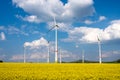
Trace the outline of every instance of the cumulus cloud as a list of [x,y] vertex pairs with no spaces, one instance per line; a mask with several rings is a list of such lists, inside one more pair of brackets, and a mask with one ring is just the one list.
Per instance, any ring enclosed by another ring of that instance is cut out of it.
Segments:
[[81,42],[79,41],[90,43],[97,42],[97,36],[100,35],[100,38],[102,41],[109,40],[119,39],[120,37],[120,20],[114,20],[112,21],[111,21],[109,26],[104,29],[97,28],[83,27],[85,26],[81,27],[76,27],[71,30],[68,31],[68,35],[69,35],[67,39],[64,39],[64,41],[68,41],[72,42],[70,41]]
[[79,0],[80,1],[76,0],[68,0],[68,2],[69,3],[65,4],[65,9],[66,9],[63,15],[67,16],[71,17],[69,16],[74,17],[78,17],[76,16],[82,17],[89,16],[93,14],[94,10],[93,5],[92,7],[93,3],[93,0],[83,0],[85,1]]
[[[31,48],[32,46],[32,49],[29,48],[26,48],[26,56],[27,60],[41,60],[46,59],[47,60],[48,47],[47,46],[48,44],[41,45],[41,47],[38,47],[38,45],[35,46],[35,44],[33,48],[33,45],[33,43],[32,44],[33,41],[31,42],[32,45],[28,44],[23,44],[27,46],[26,47],[30,46]],[[74,53],[68,51],[64,49],[61,49],[62,57],[62,59],[67,60],[67,59],[74,60],[81,58],[77,55],[75,54],[72,54]],[[53,60],[54,60],[55,50],[55,46],[54,48],[55,44],[54,42],[50,42],[49,46],[50,44],[50,59]],[[58,59],[60,57],[59,50],[58,51]]]
[[32,53],[29,58],[30,59],[46,59],[47,61],[47,53],[41,53],[43,54],[39,53]]
[[91,24],[96,22],[89,20],[85,20],[84,23],[87,24]]
[[75,59],[79,59],[81,57],[68,51],[64,49],[61,49],[61,54],[62,58],[68,58]]
[[[113,22],[112,20],[110,24],[106,29],[105,27],[104,34],[106,35],[106,39],[109,40],[116,39],[120,38],[120,20],[113,20]],[[105,39],[105,38],[104,37],[104,39]]]
[[104,16],[99,16],[99,19],[95,21],[89,20],[85,20],[84,23],[89,25],[90,24],[96,23],[99,22],[106,20],[106,17]]
[[21,19],[25,21],[31,22],[32,24],[32,22],[36,23],[40,23],[41,22],[38,18],[38,17],[34,15],[22,17],[23,16],[16,15],[16,17]]
[[100,16],[99,19],[99,21],[102,21],[106,19],[106,17],[104,16]]
[[9,59],[12,60],[23,60],[24,59],[23,55],[14,55]]
[[0,40],[6,40],[6,37],[3,31],[2,33],[1,31],[0,36]]
[[120,56],[120,51],[119,50],[117,51],[109,51],[105,52],[107,51],[103,52],[102,57],[103,58],[107,58],[115,56]]
[[40,39],[32,41],[33,42],[26,42],[24,43],[24,47],[39,48],[41,46],[48,46],[48,41],[42,37]]
[[[79,19],[83,17],[89,16],[94,15],[92,14],[96,11],[95,10],[93,6],[93,2],[94,4],[93,0],[78,0],[80,1],[76,0],[67,0],[69,1],[65,4],[61,2],[63,1],[59,0],[25,0],[27,1],[23,0],[12,0],[13,4],[14,4],[18,7],[22,8],[25,12],[29,13],[29,14],[37,16],[40,21],[45,22],[47,21],[48,22],[52,20],[52,16],[56,16],[56,19],[58,19],[58,21],[71,21],[76,18]],[[34,18],[36,21],[36,17],[33,17],[32,17],[32,19]]]
[[[38,62],[43,60],[46,61],[47,61],[47,56],[48,58],[47,53],[47,48],[43,47],[45,48],[34,49],[30,50],[32,49],[26,49],[26,54],[25,52],[26,56],[26,61],[29,61],[27,62],[32,61],[38,61]],[[68,59],[72,61],[73,60],[81,59],[79,58],[81,57],[68,51],[64,49],[61,50],[62,61],[67,61]],[[18,55],[13,55],[10,59],[10,60],[17,61],[21,61],[22,60],[23,62],[24,56],[21,54],[16,54]],[[51,51],[51,48],[50,50],[50,60],[54,61],[54,55]],[[60,57],[60,56],[59,52],[58,55],[58,61]]]
[[[26,61],[36,61],[44,59],[48,60],[47,59],[47,53],[41,53],[37,52],[34,52],[30,53],[26,53]],[[24,60],[24,56],[21,54],[18,54],[11,56],[10,60],[17,61],[23,61]],[[1,60],[1,56],[0,58]]]
[[[33,40],[32,42],[25,42],[24,44],[26,56],[27,61],[37,61],[35,60],[39,61],[45,59],[47,60],[48,46],[48,41],[43,37],[41,37],[41,38],[37,40]],[[52,47],[51,45],[50,49]]]
[[81,42],[79,41],[88,42],[96,42],[97,40],[97,38],[98,32],[102,32],[103,31],[98,28],[94,28],[82,27],[76,27],[72,30],[71,30],[68,32],[69,38],[63,40],[65,41],[69,41],[72,42],[70,41]]
[[[29,61],[34,61],[38,60],[47,59],[47,54],[48,50],[47,52],[48,48],[47,45],[48,47],[48,43],[46,39],[42,37],[41,38],[37,40],[33,40],[32,42],[25,42],[24,45],[25,48],[24,49],[25,52],[24,52],[26,55],[26,60]],[[10,59],[10,60],[14,60],[15,62],[15,60],[19,61],[24,59],[24,57],[21,53],[20,55],[13,55]]]
[[113,51],[113,54],[120,54],[120,51]]

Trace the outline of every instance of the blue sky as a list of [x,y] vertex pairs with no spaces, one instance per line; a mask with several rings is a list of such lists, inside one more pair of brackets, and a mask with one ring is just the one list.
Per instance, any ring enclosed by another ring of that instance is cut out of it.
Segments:
[[26,47],[27,61],[42,61],[46,62],[47,52],[47,41],[50,41],[50,60],[54,62],[54,48],[55,44],[54,43],[55,39],[54,35],[54,30],[53,30],[48,33],[46,32],[50,29],[51,29],[54,24],[53,20],[53,16],[55,16],[57,24],[59,25],[58,34],[58,46],[61,50],[63,59],[63,61],[69,61],[81,59],[83,49],[85,52],[85,59],[98,61],[98,54],[97,35],[100,38],[102,47],[102,60],[105,61],[110,61],[115,60],[120,58],[120,14],[119,16],[120,12],[119,6],[120,0],[108,0],[96,0],[43,0],[1,0],[0,5],[0,55],[0,59],[4,60],[5,61],[23,61],[23,57],[24,49]]

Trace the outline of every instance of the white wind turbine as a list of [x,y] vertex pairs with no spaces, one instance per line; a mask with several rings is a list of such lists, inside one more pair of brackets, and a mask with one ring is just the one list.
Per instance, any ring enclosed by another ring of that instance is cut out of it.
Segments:
[[101,46],[101,42],[98,36],[97,35],[98,42],[99,54],[99,62],[101,65],[102,61],[102,55]]
[[55,17],[54,18],[54,25],[48,32],[55,28],[55,61],[57,64],[58,60],[58,31],[57,30],[59,26],[57,25]]
[[84,50],[82,50],[82,63],[84,63]]

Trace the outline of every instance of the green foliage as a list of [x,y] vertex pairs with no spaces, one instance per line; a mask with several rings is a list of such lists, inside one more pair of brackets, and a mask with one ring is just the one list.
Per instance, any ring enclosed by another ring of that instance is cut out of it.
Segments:
[[0,66],[0,80],[119,80],[120,78],[120,64],[95,64],[97,63],[92,64],[88,63],[90,64],[75,63],[77,64],[73,63],[61,63],[63,64],[54,63],[56,64],[52,63],[48,64],[42,63],[1,63]]
[[120,63],[120,59],[119,59],[115,62]]
[[4,61],[0,60],[0,64],[1,63]]
[[[107,62],[102,61],[102,63],[120,63],[120,59],[113,61],[105,61]],[[84,63],[99,63],[99,61],[94,61],[84,60]],[[77,61],[72,61],[68,63],[82,63],[82,60],[75,60]],[[65,62],[64,61],[64,63],[65,63]]]
[[[94,61],[84,60],[84,63],[99,63],[99,61]],[[68,63],[82,63],[82,60],[79,60],[70,62]]]

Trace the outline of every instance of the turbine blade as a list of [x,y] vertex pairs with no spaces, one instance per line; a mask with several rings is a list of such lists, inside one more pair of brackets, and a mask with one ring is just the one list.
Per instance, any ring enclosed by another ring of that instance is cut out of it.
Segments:
[[48,33],[56,27],[54,25],[52,28],[47,31],[47,33]]
[[57,24],[55,16],[53,17],[54,19],[54,23],[55,27],[59,28],[57,27],[59,27]]
[[54,24],[56,27],[56,20],[54,15],[53,19],[54,17]]

